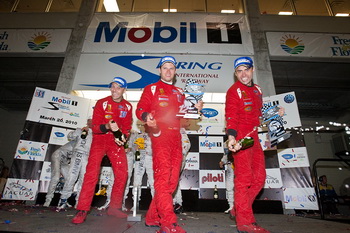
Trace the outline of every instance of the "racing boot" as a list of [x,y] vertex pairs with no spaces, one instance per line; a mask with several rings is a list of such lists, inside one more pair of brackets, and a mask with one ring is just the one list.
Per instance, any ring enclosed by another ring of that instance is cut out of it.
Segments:
[[238,233],[269,233],[271,232],[263,228],[257,224],[255,223],[253,223],[248,225],[237,226],[237,229]]
[[156,232],[159,233],[185,233],[187,232],[176,223],[173,223],[175,224],[161,226],[160,230]]
[[78,211],[74,218],[73,218],[71,222],[74,224],[80,224],[84,222],[87,216],[87,213],[89,212],[81,210],[79,211]]

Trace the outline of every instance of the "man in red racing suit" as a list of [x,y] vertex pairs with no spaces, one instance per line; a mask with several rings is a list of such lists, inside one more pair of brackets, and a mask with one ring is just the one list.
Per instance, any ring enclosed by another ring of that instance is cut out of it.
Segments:
[[[92,123],[93,139],[85,175],[77,207],[78,212],[72,220],[72,223],[79,224],[84,222],[91,205],[94,194],[95,188],[100,170],[101,161],[106,153],[112,165],[114,176],[116,177],[112,191],[110,204],[107,214],[126,219],[127,215],[120,210],[122,206],[123,195],[127,178],[127,163],[125,151],[123,146],[130,132],[132,121],[132,105],[123,98],[127,83],[123,78],[117,77],[110,83],[111,96],[98,100],[95,106],[93,114]],[[124,138],[120,141],[114,137],[113,132],[119,130],[122,132]]]
[[145,87],[142,95],[136,109],[136,116],[150,127],[152,144],[153,158],[154,182],[155,194],[153,199],[147,212],[145,222],[147,226],[161,226],[160,232],[165,233],[172,232],[181,233],[185,232],[177,223],[177,218],[173,210],[173,206],[172,195],[178,184],[180,171],[182,160],[182,144],[180,130],[180,119],[176,116],[184,102],[184,96],[182,90],[173,85],[173,80],[175,76],[176,66],[175,58],[168,56],[164,56],[159,62],[160,81]]
[[[252,59],[248,57],[241,57],[236,59],[234,64],[235,74],[238,80],[231,86],[227,92],[226,98],[225,115],[227,123],[228,145],[229,150],[233,151],[235,171],[234,172],[234,204],[235,206],[231,213],[236,216],[237,230],[241,233],[269,232],[257,224],[253,214],[252,205],[255,198],[263,187],[265,182],[266,175],[264,154],[260,145],[258,135],[256,128],[260,123],[260,119],[262,103],[262,93],[259,86],[254,84],[252,80],[254,68]],[[248,149],[240,150],[241,146],[236,142],[240,139],[248,135],[254,138],[254,145]]]

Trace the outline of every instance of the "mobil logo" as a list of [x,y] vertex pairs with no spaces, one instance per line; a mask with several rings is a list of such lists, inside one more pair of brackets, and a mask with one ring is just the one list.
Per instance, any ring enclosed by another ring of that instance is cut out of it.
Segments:
[[200,145],[200,147],[205,147],[209,148],[218,147],[222,147],[222,142],[220,141],[215,141],[217,142],[213,141],[206,140],[204,141],[199,143]]
[[65,136],[65,134],[61,132],[55,132],[55,134],[54,132],[55,136],[61,138]]
[[53,96],[51,100],[53,102],[57,102],[55,103],[70,105],[77,106],[78,104],[78,102],[65,97],[59,97]]
[[[125,69],[135,73],[140,77],[137,81],[129,82],[128,77],[122,77],[128,81],[128,89],[136,89],[143,88],[148,85],[157,82],[159,79],[159,74],[157,74],[150,72],[150,66],[142,63],[146,60],[151,60],[154,65],[153,68],[157,67],[161,56],[141,56],[125,55],[117,56],[109,58],[109,62],[113,63],[118,66],[125,68]],[[222,62],[214,61],[191,61],[181,60],[177,59],[177,64],[176,66],[177,70],[220,70],[222,67]],[[88,86],[100,88],[108,88],[108,84],[79,84],[83,86]]]
[[214,109],[210,108],[203,108],[202,111],[203,115],[208,118],[214,117],[218,115],[218,111]]
[[282,157],[287,160],[293,159],[295,156],[296,155],[290,154],[283,154]]
[[[197,29],[196,22],[180,22],[178,28],[170,26],[163,26],[161,22],[154,22],[153,28],[149,27],[137,27],[129,26],[129,22],[120,22],[115,26],[111,28],[110,22],[100,22],[96,30],[94,40],[95,43],[100,43],[104,38],[105,42],[125,42],[127,38],[129,42],[142,43],[150,41],[154,43],[169,43],[175,41],[178,37],[180,43],[197,43]],[[189,38],[189,41],[186,39]]]

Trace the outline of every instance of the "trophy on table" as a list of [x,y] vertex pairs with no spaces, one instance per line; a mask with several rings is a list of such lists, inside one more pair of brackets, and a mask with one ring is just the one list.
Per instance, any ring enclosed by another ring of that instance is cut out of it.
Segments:
[[184,91],[186,97],[183,106],[181,106],[179,113],[176,115],[184,118],[197,119],[201,118],[198,110],[195,106],[202,98],[204,94],[205,89],[203,84],[199,84],[196,80],[192,79],[187,79]]

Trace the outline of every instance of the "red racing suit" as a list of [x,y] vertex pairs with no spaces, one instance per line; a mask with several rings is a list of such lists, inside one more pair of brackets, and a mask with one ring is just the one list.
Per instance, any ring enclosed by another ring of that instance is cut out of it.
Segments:
[[118,146],[115,141],[113,133],[109,130],[106,129],[105,125],[112,119],[117,123],[122,133],[128,136],[131,128],[132,120],[132,105],[127,101],[123,99],[121,102],[113,102],[111,95],[102,99],[98,100],[94,108],[92,123],[93,138],[90,153],[82,187],[77,207],[76,210],[90,210],[91,203],[93,198],[96,184],[98,180],[102,158],[107,155],[112,165],[115,180],[111,196],[110,208],[121,208],[127,177],[127,163],[125,151],[123,146]]
[[[264,154],[260,145],[257,130],[249,135],[254,138],[254,143],[253,147],[233,153],[235,170],[234,171],[235,178],[234,179],[234,201],[235,209],[231,213],[236,215],[237,226],[247,225],[256,222],[253,213],[252,206],[253,202],[263,186],[264,186],[266,175]],[[247,86],[238,81],[232,85],[227,92],[226,98],[225,115],[227,123],[227,133],[234,136],[238,140],[244,137],[260,124],[259,118],[261,114],[262,100],[262,93],[259,85]]]
[[147,113],[152,113],[157,122],[157,125],[161,131],[160,136],[155,137],[151,134],[153,157],[154,183],[155,193],[146,216],[146,224],[150,225],[156,223],[166,226],[177,222],[177,218],[173,210],[172,195],[178,184],[180,171],[182,160],[182,146],[180,130],[180,119],[176,115],[183,104],[185,98],[181,89],[169,84],[167,84],[162,81],[146,86],[145,88],[136,109],[136,116],[141,120],[145,121]]

